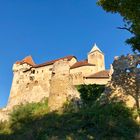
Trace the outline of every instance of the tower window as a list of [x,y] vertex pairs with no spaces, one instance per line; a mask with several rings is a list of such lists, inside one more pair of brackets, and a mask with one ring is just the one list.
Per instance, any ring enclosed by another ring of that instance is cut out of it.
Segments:
[[137,68],[140,69],[140,64],[137,64]]

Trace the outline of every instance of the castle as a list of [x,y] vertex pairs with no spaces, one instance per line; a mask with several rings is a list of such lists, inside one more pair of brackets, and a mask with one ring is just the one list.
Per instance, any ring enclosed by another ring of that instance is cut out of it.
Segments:
[[[110,79],[110,71],[106,70],[105,71],[104,55],[102,51],[98,48],[96,44],[95,44],[87,56],[87,59],[83,61],[78,61],[76,57],[74,56],[68,56],[54,60],[45,62],[46,63],[40,64],[35,64],[31,56],[29,56],[20,61],[17,61],[13,66],[13,80],[10,94],[9,99],[7,106],[9,109],[16,105],[27,102],[37,102],[41,101],[44,97],[49,97],[50,85],[50,81],[53,74],[55,74],[52,70],[54,64],[59,61],[62,60],[66,61],[69,65],[70,67],[69,71],[72,82],[73,85],[88,84],[106,84]],[[63,67],[60,67],[61,71],[63,70]]]

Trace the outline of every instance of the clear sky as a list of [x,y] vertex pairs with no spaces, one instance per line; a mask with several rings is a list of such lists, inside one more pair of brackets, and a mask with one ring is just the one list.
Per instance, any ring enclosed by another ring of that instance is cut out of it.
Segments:
[[105,53],[106,65],[107,70],[112,62],[113,62],[114,56],[124,54],[131,53],[130,47],[125,45],[124,40],[130,36],[127,32],[116,29],[116,27],[123,25],[122,18],[118,15],[112,15],[105,12],[99,7],[96,4],[96,0],[4,0],[0,2],[0,108],[6,105],[9,96],[12,80],[13,73],[12,72],[12,67],[13,63],[17,61],[22,59],[28,55],[32,55],[33,58],[36,63],[42,63],[49,60],[61,57],[68,55],[74,55],[80,60],[85,59],[88,53],[92,47],[94,43],[97,43],[98,47]]

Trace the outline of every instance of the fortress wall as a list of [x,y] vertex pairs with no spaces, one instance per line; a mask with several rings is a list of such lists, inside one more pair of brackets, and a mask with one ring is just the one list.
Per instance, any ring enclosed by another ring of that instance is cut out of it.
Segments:
[[[28,102],[38,102],[44,98],[47,97],[49,97],[50,85],[50,80],[52,75],[52,71],[53,65],[44,66],[35,68],[31,68],[31,66],[27,64],[14,64],[13,69],[14,74],[13,79],[10,95],[9,100],[7,106],[8,109],[12,108],[15,105]],[[77,62],[76,58],[73,58],[70,62],[69,60],[69,65],[73,65],[76,61]]]
[[72,81],[73,85],[77,85],[84,84],[84,82],[82,72],[77,73],[71,74]]
[[52,111],[58,110],[59,109],[63,106],[66,101],[71,101],[71,99],[76,102],[76,101],[80,99],[79,95],[80,95],[76,88],[73,86],[70,74],[70,67],[67,61],[60,60],[60,61],[55,62],[53,68],[52,72],[52,77],[50,83],[50,94],[48,102],[49,109]]
[[93,84],[105,85],[106,84],[111,80],[107,78],[99,78],[101,79],[97,78],[88,78],[86,79],[85,77],[84,81],[85,85],[86,83],[87,85],[92,83]]
[[46,67],[41,67],[34,69],[34,68],[26,72],[20,71],[21,70],[14,72],[14,75],[13,82],[10,95],[9,100],[7,107],[8,108],[10,109],[11,108],[15,105],[22,104],[20,103],[33,102],[38,102],[44,98],[49,96],[50,85],[51,73],[51,69],[50,71],[51,66],[44,66]]
[[85,76],[89,75],[93,73],[97,72],[97,67],[95,66],[81,66],[83,67],[73,68],[75,69],[70,69],[70,73],[72,74],[76,74],[77,73],[82,72],[82,75]]

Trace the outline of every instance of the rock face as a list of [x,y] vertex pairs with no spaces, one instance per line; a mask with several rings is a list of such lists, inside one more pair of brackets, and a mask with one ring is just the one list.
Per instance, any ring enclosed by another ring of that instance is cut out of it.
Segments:
[[4,108],[0,110],[0,121],[7,121],[9,119],[9,115],[10,111],[5,108]]
[[70,74],[70,67],[67,61],[59,60],[61,61],[56,62],[53,67],[52,73],[52,77],[50,83],[50,92],[48,104],[51,111],[57,110],[62,107],[65,102],[72,99],[75,100],[79,99],[80,98],[79,95],[80,95],[74,86],[73,87],[72,80]]
[[113,67],[114,71],[112,77],[111,82],[109,82],[105,91],[105,93],[109,93],[111,99],[114,98],[114,99],[116,98],[125,102],[129,107],[133,107],[135,106],[139,108],[140,98],[140,66],[139,68],[140,60],[140,55],[128,55],[126,56],[116,57],[113,63]]

